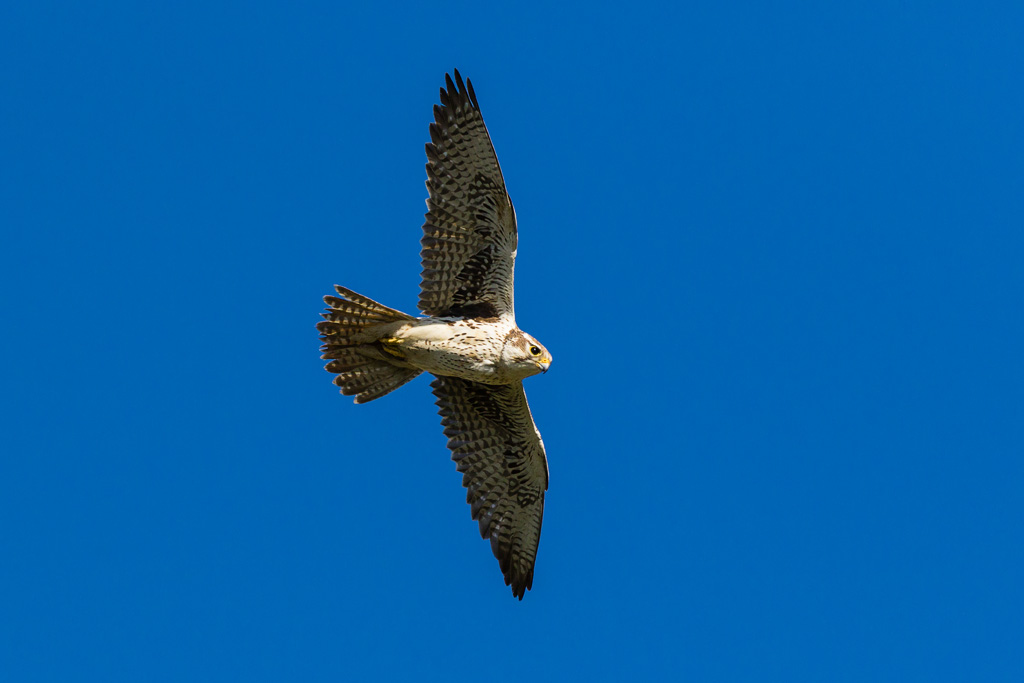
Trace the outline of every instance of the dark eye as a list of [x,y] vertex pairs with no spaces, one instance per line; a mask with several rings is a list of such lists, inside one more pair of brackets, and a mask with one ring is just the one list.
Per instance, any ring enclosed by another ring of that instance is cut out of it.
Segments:
[[535,355],[540,355],[541,351],[538,346],[531,346],[530,351],[531,354],[537,356]]

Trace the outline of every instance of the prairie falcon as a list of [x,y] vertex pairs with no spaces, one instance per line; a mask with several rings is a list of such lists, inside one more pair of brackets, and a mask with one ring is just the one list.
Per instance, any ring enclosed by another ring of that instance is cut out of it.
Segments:
[[324,296],[328,308],[318,326],[327,371],[337,374],[334,381],[344,395],[355,395],[355,403],[368,402],[389,393],[425,371],[433,374],[432,388],[452,457],[462,475],[473,517],[498,560],[506,583],[520,600],[532,584],[549,474],[544,446],[529,409],[522,383],[523,378],[547,371],[552,357],[540,342],[516,326],[513,302],[513,272],[517,249],[516,216],[471,83],[454,70],[454,82],[447,73],[426,146],[428,200],[421,242],[422,276],[419,309],[426,317],[412,317],[337,285],[338,296]]

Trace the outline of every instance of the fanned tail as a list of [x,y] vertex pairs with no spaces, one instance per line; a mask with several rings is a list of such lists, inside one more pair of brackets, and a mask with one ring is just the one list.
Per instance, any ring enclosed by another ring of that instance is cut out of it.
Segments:
[[406,322],[413,321],[414,317],[385,306],[336,284],[335,288],[342,298],[325,295],[324,300],[328,308],[317,328],[321,335],[323,359],[329,360],[324,369],[337,374],[334,381],[344,395],[355,395],[355,403],[364,403],[383,396],[410,381],[422,372],[385,351],[380,341]]

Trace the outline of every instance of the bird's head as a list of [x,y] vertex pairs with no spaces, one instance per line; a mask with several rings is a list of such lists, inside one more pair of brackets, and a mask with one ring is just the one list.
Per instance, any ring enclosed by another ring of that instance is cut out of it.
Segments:
[[552,361],[551,355],[546,348],[532,336],[517,329],[511,332],[507,338],[503,351],[503,360],[506,367],[515,378],[520,379],[547,371]]

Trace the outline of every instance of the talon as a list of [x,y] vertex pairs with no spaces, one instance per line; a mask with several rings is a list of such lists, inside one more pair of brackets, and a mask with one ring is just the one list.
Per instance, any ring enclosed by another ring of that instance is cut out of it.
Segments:
[[381,339],[380,342],[382,350],[391,355],[399,359],[405,360],[405,353],[400,349],[401,340],[391,337],[392,338]]

